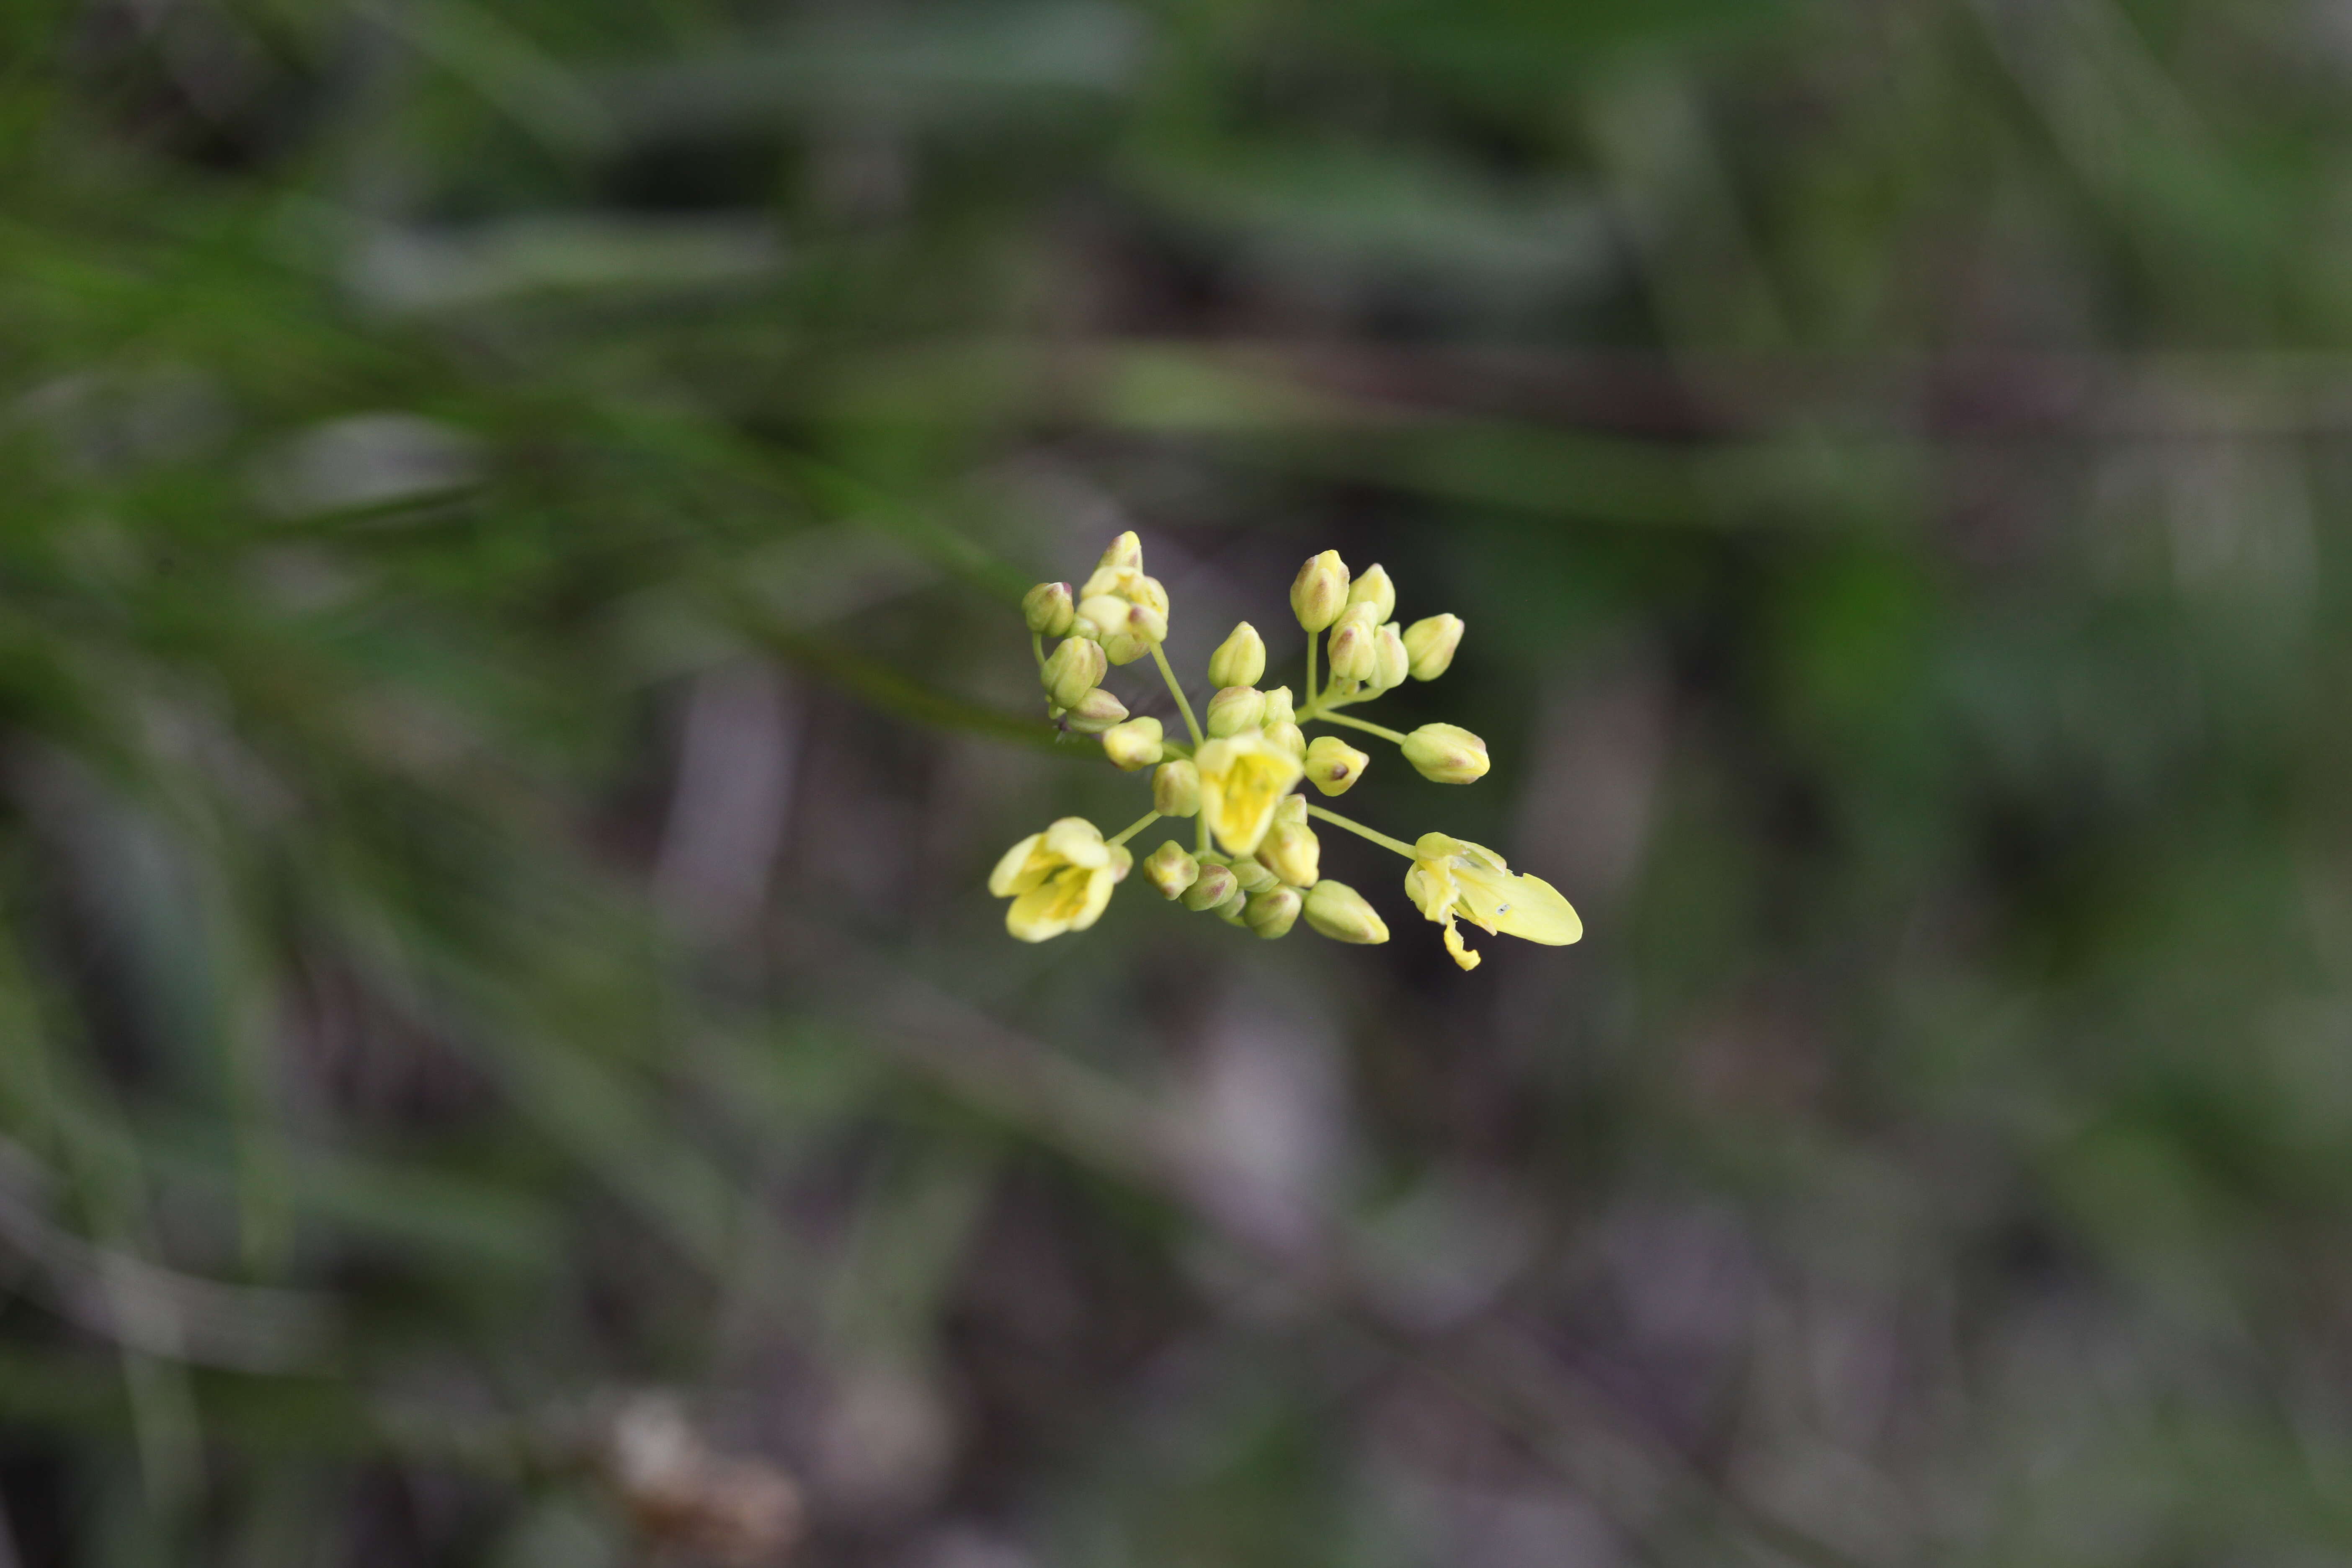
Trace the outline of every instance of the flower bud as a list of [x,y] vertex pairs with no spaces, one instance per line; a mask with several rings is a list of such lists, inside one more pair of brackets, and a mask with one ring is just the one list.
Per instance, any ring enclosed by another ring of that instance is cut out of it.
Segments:
[[1279,879],[1265,864],[1253,856],[1236,856],[1230,864],[1239,888],[1245,893],[1257,893],[1276,885]]
[[1224,902],[1219,905],[1214,911],[1218,918],[1234,926],[1240,927],[1244,924],[1246,909],[1250,895],[1237,888]]
[[1174,839],[1164,842],[1143,864],[1145,877],[1163,897],[1172,901],[1191,888],[1199,878],[1202,868],[1199,861]]
[[1389,931],[1377,912],[1357,891],[1339,882],[1323,879],[1304,895],[1303,912],[1308,923],[1318,932],[1333,940],[1361,944],[1378,944],[1389,940]]
[[1139,535],[1131,530],[1118,534],[1100,557],[1098,567],[1123,568],[1138,571],[1141,569],[1142,554]]
[[1110,664],[1122,666],[1143,657],[1165,639],[1168,628],[1164,613],[1139,605],[1127,606],[1124,622],[1105,629],[1101,643]]
[[1127,600],[1111,594],[1095,594],[1077,602],[1074,613],[1097,628],[1097,636],[1113,635],[1125,626],[1131,605]]
[[1262,721],[1265,725],[1286,724],[1296,722],[1296,713],[1291,689],[1286,686],[1273,689],[1265,692],[1265,707]]
[[1196,912],[1217,908],[1238,893],[1238,883],[1230,868],[1215,862],[1208,861],[1199,863],[1197,879],[1181,894],[1181,900],[1186,909]]
[[1249,622],[1240,622],[1210,658],[1207,671],[1210,681],[1218,688],[1253,688],[1265,670],[1265,650],[1262,638]]
[[1072,591],[1068,583],[1039,583],[1024,595],[1023,609],[1028,629],[1046,637],[1060,637],[1068,635],[1075,613]]
[[1329,631],[1328,646],[1330,674],[1336,679],[1359,682],[1369,681],[1377,669],[1377,624],[1372,620],[1370,606],[1349,606]]
[[1102,739],[1106,756],[1122,771],[1134,772],[1160,763],[1163,742],[1161,721],[1156,718],[1146,716],[1118,723],[1103,732]]
[[1217,691],[1209,701],[1204,717],[1205,727],[1210,737],[1228,737],[1258,728],[1263,721],[1265,696],[1252,686],[1234,686]]
[[1100,626],[1084,616],[1074,616],[1067,636],[1097,642],[1101,635]]
[[1410,659],[1396,623],[1389,622],[1380,626],[1375,638],[1375,669],[1367,688],[1373,692],[1384,692],[1402,684],[1410,672]]
[[1307,803],[1303,795],[1294,792],[1285,796],[1277,805],[1274,819],[1276,823],[1292,823],[1303,826],[1307,822]]
[[1104,651],[1097,643],[1073,637],[1058,644],[1044,666],[1041,679],[1055,706],[1074,708],[1087,693],[1097,687],[1109,664]]
[[1285,883],[1299,889],[1310,889],[1317,883],[1319,871],[1319,841],[1311,829],[1302,824],[1277,821],[1261,845],[1255,858]]
[[1376,563],[1354,578],[1348,590],[1347,600],[1348,605],[1368,604],[1373,606],[1373,619],[1376,624],[1388,622],[1393,612],[1397,594],[1382,565]]
[[1132,851],[1123,845],[1109,845],[1108,848],[1114,884],[1124,881],[1132,870],[1134,860]]
[[1101,566],[1087,578],[1076,595],[1079,602],[1104,595],[1121,598],[1135,605],[1152,609],[1164,616],[1170,611],[1170,598],[1162,584],[1138,570],[1125,567]]
[[1449,668],[1465,631],[1465,622],[1449,612],[1417,621],[1402,632],[1403,640],[1410,660],[1410,673],[1413,679],[1427,681],[1440,677]]
[[1176,758],[1160,763],[1154,773],[1152,780],[1153,809],[1163,817],[1190,817],[1198,814],[1200,799],[1200,779],[1196,766],[1191,759]]
[[1343,794],[1360,778],[1370,760],[1368,754],[1333,735],[1318,736],[1308,746],[1304,759],[1307,779],[1327,796]]
[[1250,897],[1244,910],[1244,921],[1260,939],[1274,940],[1286,935],[1296,923],[1304,903],[1303,896],[1293,887],[1277,887]]
[[1267,724],[1262,731],[1267,741],[1294,757],[1303,759],[1307,750],[1307,742],[1302,731],[1296,723]]
[[1304,563],[1290,590],[1290,602],[1295,614],[1303,627],[1311,634],[1321,632],[1336,620],[1347,601],[1349,579],[1347,567],[1336,551],[1326,551]]
[[1127,720],[1129,710],[1108,689],[1097,687],[1085,694],[1080,700],[1066,710],[1061,721],[1067,730],[1080,734],[1102,734]]
[[1443,723],[1425,724],[1408,734],[1401,748],[1407,761],[1425,778],[1440,783],[1468,784],[1486,774],[1490,765],[1486,745],[1481,738],[1458,726]]

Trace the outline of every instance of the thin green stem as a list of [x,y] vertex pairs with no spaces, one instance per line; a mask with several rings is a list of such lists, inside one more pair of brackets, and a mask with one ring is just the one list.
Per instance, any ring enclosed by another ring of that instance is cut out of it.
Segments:
[[1106,842],[1114,847],[1123,845],[1135,835],[1160,818],[1160,814],[1155,811],[1147,814]]
[[1173,695],[1183,718],[1193,744],[1197,748],[1205,742],[1205,738],[1181,687],[1175,678],[1160,645],[1154,643],[1151,647],[1151,655],[1169,689]]
[[1205,813],[1196,812],[1195,817],[1196,826],[1196,856],[1204,857],[1211,853],[1210,830]]
[[1393,742],[1402,744],[1407,738],[1404,733],[1358,718],[1318,710],[1313,717],[1319,721],[1348,726],[1371,732]]
[[1043,638],[1042,634],[1033,631],[1032,636],[1033,652],[1042,674],[1045,663],[1045,656],[1043,649]]
[[1411,859],[1419,858],[1413,847],[1362,825],[1329,810],[1310,803],[1305,807],[1308,815],[1331,823]]
[[[1309,713],[1319,704],[1319,697],[1317,687],[1317,650],[1318,634],[1309,632],[1306,650],[1306,674],[1304,690]],[[1309,715],[1300,714],[1302,720]]]

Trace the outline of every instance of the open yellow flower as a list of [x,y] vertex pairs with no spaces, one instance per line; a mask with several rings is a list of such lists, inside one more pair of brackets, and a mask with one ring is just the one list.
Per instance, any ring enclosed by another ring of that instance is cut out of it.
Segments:
[[1256,731],[1208,741],[1193,758],[1200,778],[1200,809],[1219,843],[1232,855],[1254,855],[1272,825],[1277,806],[1304,773],[1298,758]]
[[1425,918],[1443,926],[1446,948],[1465,972],[1477,967],[1482,955],[1466,948],[1456,927],[1457,918],[1466,919],[1491,934],[1508,934],[1546,945],[1567,945],[1579,941],[1583,931],[1580,918],[1562,895],[1541,879],[1510,872],[1503,858],[1486,847],[1433,832],[1423,836],[1414,844],[1415,858],[1405,878],[1405,891]]
[[1126,877],[1133,858],[1124,847],[1107,844],[1099,829],[1085,819],[1068,816],[1020,841],[1003,856],[988,880],[991,894],[1013,900],[1006,917],[1007,930],[1017,939],[1035,943],[1071,931],[1085,931],[1101,916],[1116,884]]

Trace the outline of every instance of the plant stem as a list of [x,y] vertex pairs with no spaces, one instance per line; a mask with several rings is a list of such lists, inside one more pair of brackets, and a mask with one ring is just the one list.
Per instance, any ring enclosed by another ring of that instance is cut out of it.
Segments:
[[1318,634],[1310,632],[1307,637],[1306,650],[1306,676],[1304,685],[1304,693],[1309,713],[1320,703],[1317,687],[1317,645]]
[[1032,631],[1033,651],[1042,675],[1045,662],[1045,657],[1043,648],[1043,640],[1042,634]]
[[1193,744],[1197,748],[1206,742],[1181,687],[1175,678],[1160,645],[1156,643],[1151,646],[1151,655],[1169,689],[1173,695],[1183,718]]
[[1147,814],[1107,842],[1113,847],[1123,845],[1136,834],[1160,818],[1160,814],[1155,811]]
[[1307,814],[1344,828],[1410,859],[1418,858],[1415,847],[1309,802],[1306,808]]
[[1312,716],[1319,721],[1349,726],[1371,732],[1401,745],[1408,738],[1403,733],[1360,719],[1325,711],[1318,711]]

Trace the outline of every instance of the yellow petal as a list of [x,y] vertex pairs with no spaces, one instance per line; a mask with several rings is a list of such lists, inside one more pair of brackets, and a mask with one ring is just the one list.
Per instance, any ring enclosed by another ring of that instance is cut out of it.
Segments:
[[1257,735],[1246,734],[1209,742],[1195,757],[1202,785],[1201,808],[1217,839],[1230,854],[1255,854],[1271,826],[1281,801],[1301,776],[1304,769],[1297,758]]
[[1475,970],[1482,961],[1482,955],[1467,948],[1459,932],[1455,921],[1449,917],[1444,921],[1443,935],[1446,948],[1460,968],[1465,972]]
[[1065,817],[1051,824],[1044,835],[1045,849],[1057,860],[1089,869],[1108,864],[1110,859],[1109,849],[1098,827],[1085,818]]
[[[1041,942],[1073,929],[1091,906],[1094,916],[1100,914],[1100,903],[1108,901],[1109,884],[1107,868],[1097,871],[1066,866],[1048,879],[1017,897],[1007,910],[1007,931],[1021,941]],[[1098,879],[1103,887],[1100,901],[1096,900],[1094,888]]]
[[1450,870],[1443,860],[1415,860],[1406,872],[1405,889],[1409,899],[1426,918],[1433,921],[1443,920],[1458,897]]
[[1463,867],[1454,873],[1462,891],[1461,909],[1467,918],[1489,931],[1511,935],[1547,945],[1567,945],[1579,940],[1582,933],[1580,920],[1564,897],[1546,882],[1535,877]]
[[1087,930],[1097,921],[1106,909],[1117,883],[1122,879],[1123,870],[1116,866],[1107,866],[1087,873],[1082,904],[1070,921],[1068,929],[1075,931]]
[[1044,833],[1033,833],[1017,843],[1002,857],[988,879],[988,889],[992,896],[1009,897],[1026,890],[1034,882],[1024,885],[1021,881],[1021,874],[1026,867],[1032,854],[1045,838]]
[[1505,933],[1546,945],[1569,945],[1580,941],[1583,931],[1580,918],[1568,900],[1549,883],[1530,874],[1513,877],[1516,896],[1507,910],[1497,910],[1494,928]]

